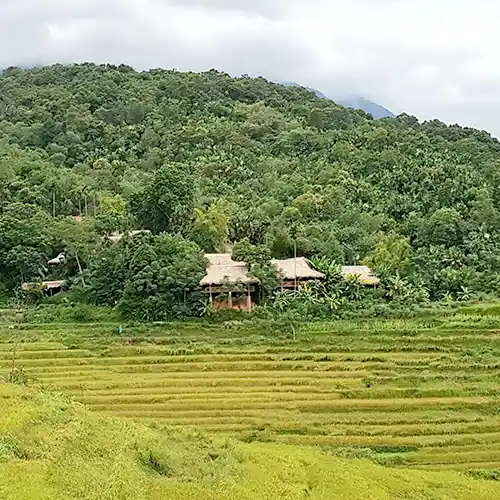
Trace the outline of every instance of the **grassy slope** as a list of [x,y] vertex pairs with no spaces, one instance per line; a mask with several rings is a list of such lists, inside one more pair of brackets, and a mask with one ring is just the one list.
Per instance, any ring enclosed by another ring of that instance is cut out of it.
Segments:
[[89,412],[82,406],[68,402],[59,396],[2,384],[0,388],[0,497],[4,500],[37,499],[171,499],[306,499],[413,499],[432,500],[489,499],[500,498],[500,484],[471,479],[454,472],[428,472],[387,469],[364,461],[348,461],[323,454],[315,449],[272,444],[245,444],[228,441],[214,441],[199,435],[175,435],[116,419],[100,417]]
[[356,447],[354,456],[369,458],[380,464],[432,469],[500,469],[500,404],[499,395],[500,317],[498,304],[478,304],[409,320],[360,320],[305,324],[297,327],[295,341],[288,325],[233,321],[211,325],[203,323],[127,325],[123,335],[117,336],[118,324],[0,324],[0,376],[9,380],[14,364],[21,377],[29,375],[29,383],[64,392],[73,396],[96,412],[174,429],[195,429],[227,438],[295,445],[317,445],[327,448]]

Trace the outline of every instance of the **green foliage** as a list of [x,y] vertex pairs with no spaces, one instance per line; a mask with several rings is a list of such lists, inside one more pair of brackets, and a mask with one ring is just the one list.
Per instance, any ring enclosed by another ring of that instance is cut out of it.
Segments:
[[236,243],[233,248],[232,259],[238,262],[244,262],[248,265],[250,274],[259,280],[259,287],[262,293],[262,297],[264,300],[272,296],[279,285],[279,274],[277,268],[271,261],[271,253],[269,248],[265,245],[252,245],[247,237],[241,241]]
[[410,238],[392,234],[382,235],[381,239],[376,244],[374,252],[370,254],[365,258],[363,263],[376,271],[378,275],[382,277],[398,273],[405,276],[410,270],[412,262]]
[[389,299],[398,302],[406,304],[412,304],[425,303],[429,301],[429,291],[423,286],[419,285],[415,285],[403,278],[398,273],[394,276],[392,276],[385,281],[386,294]]
[[71,274],[71,266],[74,270],[74,273],[78,273],[84,286],[83,271],[94,252],[98,242],[98,238],[94,227],[93,220],[89,219],[79,222],[69,218],[64,218],[54,222],[54,233],[59,245],[59,249],[64,252],[67,260],[67,268]]
[[26,305],[35,305],[39,304],[43,301],[44,297],[44,288],[42,283],[33,283],[25,289],[22,289],[19,293],[19,297],[22,303]]
[[275,294],[272,305],[275,310],[282,314],[285,319],[287,314],[294,313],[295,318],[304,321],[310,320],[313,318],[319,318],[336,317],[338,311],[346,302],[346,297],[335,291],[328,291],[323,284],[316,282],[312,282],[304,286],[298,291],[282,291]]
[[[437,120],[421,123],[409,116],[374,121],[363,112],[345,109],[302,88],[286,87],[258,78],[234,78],[214,70],[200,74],[158,70],[139,72],[124,66],[85,64],[9,70],[0,74],[0,281],[12,289],[22,281],[61,277],[85,283],[86,274],[94,274],[98,235],[140,229],[184,235],[205,251],[219,251],[247,238],[252,246],[269,249],[273,257],[315,256],[346,265],[368,262],[385,280],[398,274],[420,291],[409,294],[416,298],[425,287],[431,300],[471,297],[479,293],[500,294],[500,200],[497,187],[499,183],[500,143],[485,132],[443,124]],[[68,264],[58,269],[46,269],[47,260],[64,251],[68,252]],[[113,285],[109,296],[99,287],[106,303],[118,302],[123,296]],[[267,275],[262,263],[251,263],[256,274]],[[87,221],[79,227],[67,221],[76,215]],[[270,296],[271,281],[263,287]],[[357,301],[360,294],[353,289],[351,294]]]
[[416,446],[382,446],[344,447],[323,447],[323,450],[336,456],[352,459],[362,459],[369,460],[377,464],[388,467],[402,466],[407,465],[406,454],[419,451]]
[[8,460],[16,459],[21,460],[26,460],[30,458],[30,453],[26,445],[16,438],[12,436],[5,435],[0,437],[0,462]]
[[123,296],[124,285],[127,279],[129,270],[128,268],[132,253],[134,250],[134,245],[129,238],[125,238],[116,244],[108,243],[99,248],[93,259],[89,262],[88,277],[88,283],[89,287],[87,291],[89,296],[95,303],[111,306],[115,306]]
[[165,231],[170,232],[182,231],[190,221],[194,206],[194,196],[193,181],[188,174],[177,165],[168,165],[158,170],[155,174],[154,178],[144,191],[135,195],[131,201],[131,213],[136,216],[142,226],[156,233]]
[[472,469],[467,471],[467,475],[475,479],[484,480],[496,481],[500,481],[500,469]]
[[28,385],[29,377],[28,373],[21,366],[20,368],[13,366],[10,371],[6,378],[6,380],[8,383],[20,385]]
[[422,221],[418,234],[419,243],[423,245],[444,245],[448,247],[454,246],[462,242],[465,232],[465,224],[460,213],[455,208],[440,208],[429,217]]
[[45,269],[45,265],[53,243],[53,236],[51,232],[52,222],[46,213],[35,206],[16,202],[5,206],[0,215],[0,273],[8,283],[27,281],[35,281],[43,276]]
[[100,198],[100,208],[99,213],[102,215],[106,215],[123,216],[126,211],[126,202],[121,195],[116,194],[114,195],[106,195]]
[[120,233],[128,229],[129,223],[129,219],[127,215],[127,206],[126,201],[122,195],[117,194],[111,195],[106,193],[100,197],[99,204],[99,211],[95,218],[95,229],[100,234],[108,235],[114,232]]
[[229,218],[227,214],[229,212],[229,208],[223,200],[219,200],[210,205],[206,211],[195,207],[193,227],[191,234],[191,239],[198,244],[199,247],[210,253],[223,251],[228,241],[229,231]]
[[255,264],[263,264],[271,262],[271,253],[269,248],[264,245],[252,245],[247,237],[234,245],[232,255],[233,260],[240,262],[244,262],[251,266]]
[[94,323],[116,321],[117,317],[116,312],[107,307],[97,306],[80,302],[67,302],[59,304],[42,303],[36,307],[27,308],[22,318],[24,322],[37,324],[52,323]]
[[151,471],[161,476],[167,477],[171,475],[172,471],[168,463],[160,456],[156,453],[150,450],[146,452],[140,452],[138,457],[139,462],[146,470]]
[[180,236],[163,233],[157,236],[141,235],[124,238],[115,245],[104,245],[91,261],[88,276],[88,296],[97,304],[117,305],[123,316],[150,320],[196,316],[200,311],[200,301],[205,297],[199,283],[204,276],[205,264],[202,252],[196,244]]

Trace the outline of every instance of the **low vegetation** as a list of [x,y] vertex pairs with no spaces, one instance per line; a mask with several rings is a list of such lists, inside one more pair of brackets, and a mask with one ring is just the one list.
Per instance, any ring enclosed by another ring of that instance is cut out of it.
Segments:
[[500,497],[500,485],[489,471],[470,477],[451,471],[432,472],[388,469],[365,460],[341,458],[312,448],[272,443],[241,443],[225,437],[211,438],[199,433],[161,430],[115,418],[100,416],[51,392],[37,391],[0,383],[0,496],[6,500],[80,500],[152,500],[156,499],[189,500],[259,499],[280,500],[314,499],[389,500],[394,498],[440,500],[489,500]]
[[0,329],[0,373],[6,380],[62,392],[77,399],[99,414],[117,416],[171,430],[193,429],[243,441],[317,446],[330,453],[367,458],[384,465],[456,470],[497,469],[500,465],[499,335],[500,321],[497,304],[470,306],[408,319],[350,320],[291,324],[287,321],[250,320],[242,321],[145,324],[124,323],[121,335],[118,323],[4,324]]

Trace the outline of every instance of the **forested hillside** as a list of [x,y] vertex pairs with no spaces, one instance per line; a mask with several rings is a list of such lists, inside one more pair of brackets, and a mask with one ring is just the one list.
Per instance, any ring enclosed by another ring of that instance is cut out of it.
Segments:
[[[198,304],[196,285],[204,267],[202,252],[220,250],[247,237],[252,245],[266,245],[273,257],[292,256],[295,243],[298,254],[343,264],[368,263],[392,283],[391,300],[412,295],[423,300],[500,292],[500,143],[487,133],[433,121],[421,124],[407,115],[375,121],[362,111],[345,109],[302,88],[288,87],[249,77],[235,79],[215,71],[199,74],[159,70],[139,73],[126,66],[101,66],[87,64],[22,70],[10,67],[0,77],[0,274],[5,292],[24,282],[52,275],[45,262],[64,250],[68,258],[64,277],[82,276],[96,302],[114,304],[125,299],[133,311],[139,292],[152,301],[148,309],[156,310],[161,299],[153,295],[169,293],[174,302],[189,289]],[[127,229],[150,229],[153,234],[170,233],[133,242],[126,238],[115,247],[102,243],[102,235]],[[83,216],[83,223],[76,222],[67,216]],[[107,285],[97,283],[105,276]]]

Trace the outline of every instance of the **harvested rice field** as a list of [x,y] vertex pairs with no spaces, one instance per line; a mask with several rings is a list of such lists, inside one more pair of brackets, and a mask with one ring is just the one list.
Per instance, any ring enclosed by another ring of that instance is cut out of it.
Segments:
[[311,324],[297,327],[295,340],[289,328],[267,327],[235,322],[214,325],[188,324],[127,326],[120,337],[114,324],[88,325],[0,325],[0,377],[27,377],[29,384],[65,393],[99,413],[132,419],[159,427],[188,428],[245,440],[318,446],[336,453],[374,453],[381,463],[414,468],[467,470],[500,468],[500,317],[459,314],[438,320],[341,322]]

